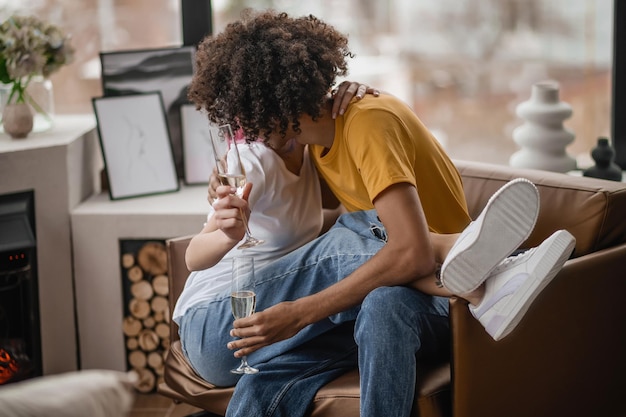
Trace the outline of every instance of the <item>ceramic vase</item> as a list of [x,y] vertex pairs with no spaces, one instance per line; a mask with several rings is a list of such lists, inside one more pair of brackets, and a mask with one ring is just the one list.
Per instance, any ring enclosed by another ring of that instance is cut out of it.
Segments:
[[513,131],[513,139],[521,148],[518,152],[514,153],[509,160],[509,164],[514,167],[546,170],[558,172],[567,172],[576,169],[576,160],[566,153],[566,148],[574,139],[574,134],[563,126],[563,121],[572,115],[572,107],[567,103],[560,101],[559,94],[559,84],[552,80],[535,83],[532,87],[530,99],[519,104],[516,108],[516,114],[525,122]]
[[33,130],[33,115],[29,106],[25,103],[14,103],[5,105],[2,115],[2,123],[5,132],[15,139],[25,138]]

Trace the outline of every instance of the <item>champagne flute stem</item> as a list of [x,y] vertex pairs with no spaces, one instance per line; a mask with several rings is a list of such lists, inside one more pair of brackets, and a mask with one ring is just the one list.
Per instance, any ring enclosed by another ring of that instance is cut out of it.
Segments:
[[245,228],[245,241],[236,248],[239,249],[246,249],[264,243],[264,241],[256,238],[251,235],[248,224],[248,220],[244,214],[241,208],[240,211]]
[[248,225],[248,221],[243,211],[243,209],[239,208],[242,217],[242,221],[245,227],[246,232],[246,237],[249,237],[251,233]]

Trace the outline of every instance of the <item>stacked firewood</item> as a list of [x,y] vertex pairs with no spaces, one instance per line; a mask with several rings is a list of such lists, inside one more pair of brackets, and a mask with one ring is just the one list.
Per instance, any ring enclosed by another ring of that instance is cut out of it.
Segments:
[[167,255],[164,243],[151,241],[142,245],[136,253],[123,253],[121,261],[123,270],[126,276],[127,300],[127,313],[124,318],[123,329],[125,337],[128,367],[137,373],[139,377],[135,387],[139,392],[146,393],[153,392],[163,379],[164,359],[170,343],[170,315],[168,298],[169,288],[169,279],[167,275]]

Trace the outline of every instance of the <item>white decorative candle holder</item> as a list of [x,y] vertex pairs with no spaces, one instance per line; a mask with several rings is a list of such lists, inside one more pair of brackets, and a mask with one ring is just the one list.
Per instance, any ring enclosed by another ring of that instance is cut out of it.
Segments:
[[563,126],[563,121],[572,115],[572,109],[570,105],[559,100],[559,82],[549,80],[533,84],[530,99],[519,104],[516,108],[516,115],[526,122],[513,131],[513,139],[522,148],[511,156],[509,163],[513,167],[537,169],[559,172],[567,172],[576,169],[576,160],[566,153],[565,149],[574,139],[575,135]]

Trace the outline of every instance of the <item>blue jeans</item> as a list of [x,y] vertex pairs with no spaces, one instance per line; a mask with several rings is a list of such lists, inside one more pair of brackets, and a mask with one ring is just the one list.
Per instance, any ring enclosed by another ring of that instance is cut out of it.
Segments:
[[[416,358],[449,348],[448,299],[429,296],[405,287],[384,287],[371,292],[361,305],[308,326],[292,338],[260,349],[248,357],[249,362],[260,370],[259,374],[239,376],[228,372],[240,362],[226,346],[231,339],[232,317],[229,294],[190,309],[181,320],[180,332],[183,349],[190,363],[200,376],[218,386],[237,385],[226,416],[279,416],[298,417],[306,414],[318,389],[341,374],[358,365],[361,373],[361,416],[408,416],[412,406],[416,375]],[[295,251],[256,271],[257,310],[260,311],[281,301],[292,300],[321,291],[347,276],[378,252],[387,240],[384,229],[373,210],[342,215],[334,226],[326,234]]]

